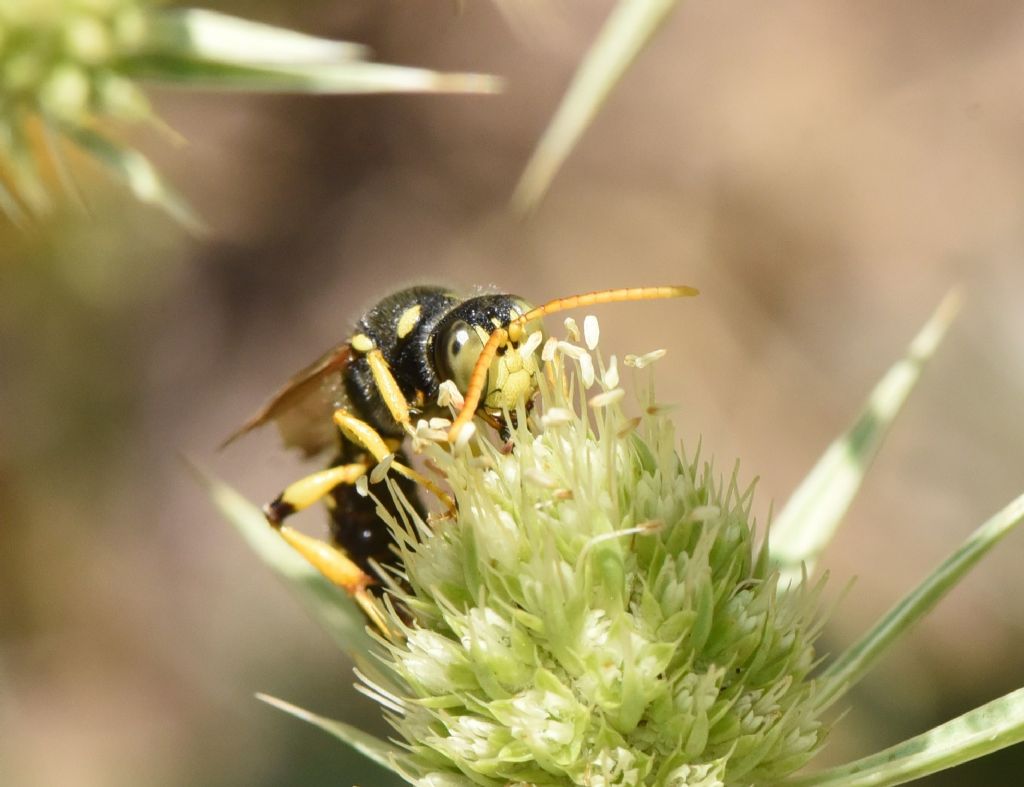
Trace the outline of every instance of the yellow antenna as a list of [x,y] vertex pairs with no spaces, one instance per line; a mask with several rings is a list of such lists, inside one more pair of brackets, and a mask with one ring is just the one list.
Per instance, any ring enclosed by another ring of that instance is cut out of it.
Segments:
[[615,302],[636,301],[696,296],[700,292],[695,288],[685,285],[610,289],[555,299],[512,320],[506,328],[499,327],[492,332],[475,365],[465,394],[463,407],[450,428],[448,441],[455,442],[463,427],[471,421],[480,403],[490,366],[499,348],[509,341],[517,342],[522,339],[524,326],[528,323],[553,313],[578,308]]

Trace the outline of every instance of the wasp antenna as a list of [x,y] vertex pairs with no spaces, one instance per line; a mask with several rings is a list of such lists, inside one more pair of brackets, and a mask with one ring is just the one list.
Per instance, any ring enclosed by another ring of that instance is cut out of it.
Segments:
[[497,328],[492,332],[475,365],[464,398],[464,405],[449,430],[449,441],[455,443],[463,427],[471,421],[480,403],[490,366],[500,346],[511,340],[515,342],[521,341],[524,326],[530,322],[556,312],[606,303],[696,296],[700,293],[697,289],[686,285],[667,286],[609,289],[555,299],[531,310],[511,321],[506,328]]
[[462,408],[449,430],[449,442],[455,443],[459,434],[466,424],[471,421],[479,405],[490,367],[499,347],[508,340],[508,332],[503,328],[498,327],[492,332],[475,365],[465,394]]
[[683,285],[609,289],[555,299],[547,303],[535,308],[515,319],[509,326],[509,334],[514,340],[528,322],[538,319],[553,313],[583,307],[615,302],[636,301],[696,296],[700,292],[695,288]]

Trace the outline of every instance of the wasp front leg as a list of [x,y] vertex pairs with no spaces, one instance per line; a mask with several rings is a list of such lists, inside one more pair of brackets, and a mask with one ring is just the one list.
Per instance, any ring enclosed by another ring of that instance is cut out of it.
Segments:
[[[365,449],[379,462],[383,461],[397,450],[397,446],[392,446],[368,423],[354,416],[346,410],[340,408],[334,412],[334,421],[346,438]],[[429,491],[452,513],[455,509],[454,502],[451,497],[432,481],[403,463],[393,460],[390,465],[391,470]]]

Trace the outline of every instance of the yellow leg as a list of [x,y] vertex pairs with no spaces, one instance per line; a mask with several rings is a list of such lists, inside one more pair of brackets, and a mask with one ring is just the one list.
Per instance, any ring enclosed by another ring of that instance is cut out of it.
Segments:
[[366,357],[379,394],[387,407],[393,419],[407,429],[410,425],[409,405],[380,350],[374,349],[367,353]]
[[[347,439],[364,448],[379,462],[394,452],[377,431],[371,425],[352,415],[344,409],[339,408],[334,413],[333,419]],[[392,462],[390,466],[392,470],[419,485],[436,496],[450,512],[454,512],[455,508],[453,499],[429,479],[416,471],[399,462]]]
[[278,529],[284,540],[330,581],[350,594],[372,623],[389,639],[392,635],[380,607],[368,590],[369,586],[375,584],[375,580],[367,574],[342,551],[323,541],[306,535],[286,526]]
[[276,527],[288,516],[304,509],[326,496],[332,489],[341,484],[353,484],[367,472],[368,466],[364,463],[355,463],[330,468],[312,474],[292,483],[273,501],[264,506],[263,510],[267,518]]
[[377,582],[360,568],[344,551],[324,541],[306,535],[290,527],[280,525],[284,518],[311,505],[325,496],[339,484],[354,484],[368,469],[367,463],[353,463],[330,468],[310,475],[291,484],[275,500],[264,507],[264,513],[285,541],[331,582],[351,595],[372,623],[386,636],[392,636],[381,610],[368,588]]

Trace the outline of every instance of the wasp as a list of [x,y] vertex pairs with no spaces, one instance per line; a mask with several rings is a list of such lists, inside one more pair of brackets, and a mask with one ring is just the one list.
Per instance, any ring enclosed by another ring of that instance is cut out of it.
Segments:
[[[386,462],[405,497],[422,515],[426,511],[417,488],[431,492],[452,512],[455,505],[447,493],[412,467],[403,446],[417,419],[450,415],[437,402],[442,383],[450,379],[463,397],[462,408],[450,426],[449,441],[456,442],[476,416],[508,438],[507,418],[522,403],[529,407],[537,386],[538,363],[536,353],[521,352],[524,344],[536,331],[543,337],[542,318],[551,313],[603,303],[693,296],[698,290],[685,286],[614,289],[555,299],[535,308],[514,294],[486,294],[464,297],[443,288],[417,285],[385,297],[360,318],[349,338],[297,373],[223,444],[274,420],[287,446],[299,448],[309,457],[332,449],[334,457],[327,468],[294,482],[263,508],[268,521],[290,544],[330,580],[350,594],[376,626],[388,632],[372,597],[381,592],[381,567],[398,565],[398,557],[387,525],[377,514],[375,498],[398,519],[397,505],[380,480],[369,486],[374,496],[359,492],[356,482],[379,463]],[[330,543],[313,538],[283,524],[286,518],[322,499],[330,512]]]

